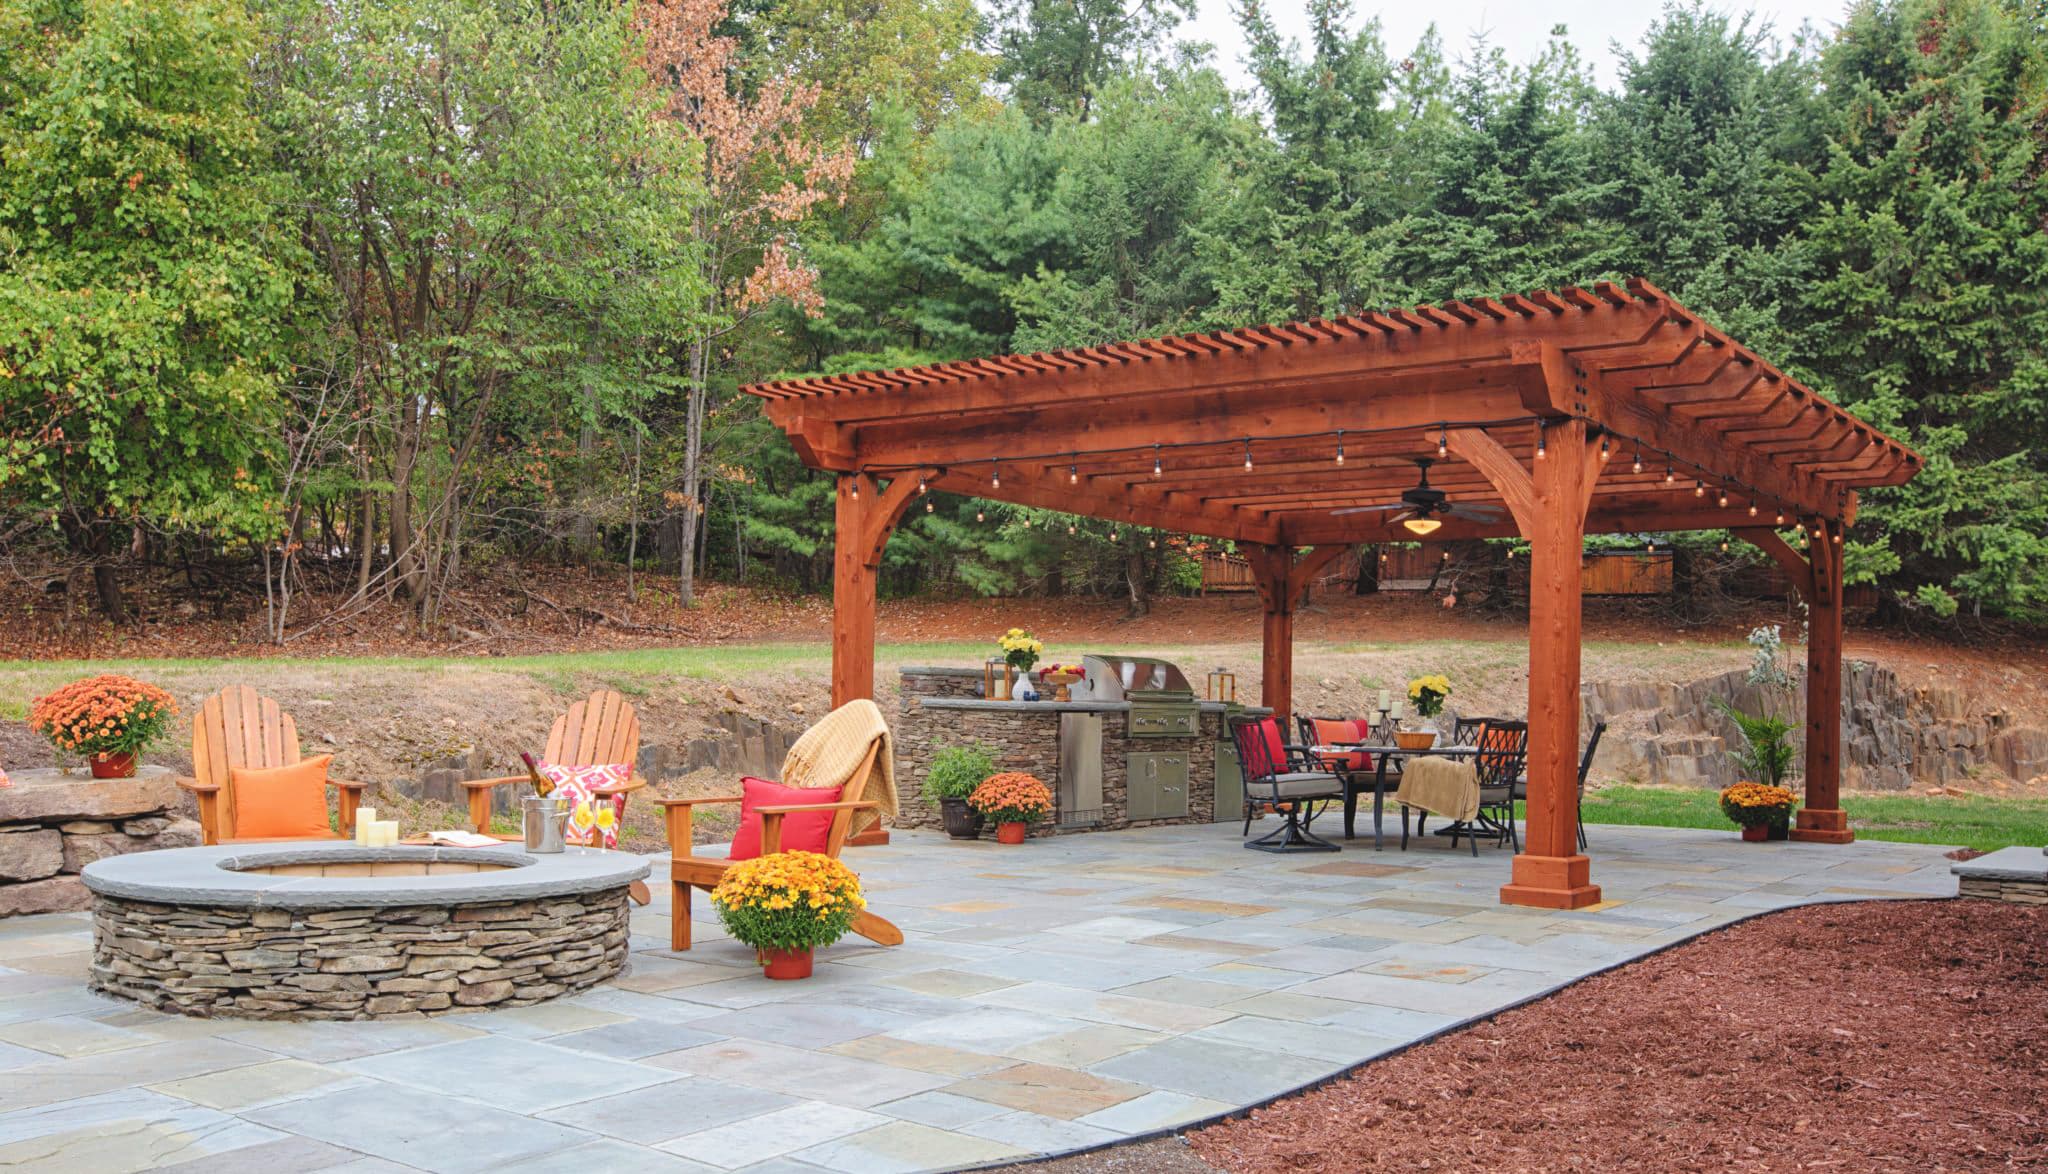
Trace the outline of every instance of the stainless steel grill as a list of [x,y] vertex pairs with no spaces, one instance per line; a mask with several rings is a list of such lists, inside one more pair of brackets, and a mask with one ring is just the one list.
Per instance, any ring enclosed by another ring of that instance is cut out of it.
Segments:
[[1199,731],[1198,713],[1194,690],[1181,670],[1171,662],[1147,657],[1091,654],[1083,657],[1084,679],[1070,689],[1076,700],[1121,701],[1129,703],[1129,736],[1136,738],[1191,738]]

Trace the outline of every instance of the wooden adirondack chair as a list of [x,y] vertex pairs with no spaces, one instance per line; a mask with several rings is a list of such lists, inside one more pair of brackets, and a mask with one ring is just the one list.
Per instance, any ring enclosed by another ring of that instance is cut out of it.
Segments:
[[[640,726],[633,706],[614,690],[596,690],[583,700],[574,702],[554,724],[541,757],[547,762],[576,767],[636,762],[640,746]],[[524,775],[465,781],[471,822],[476,833],[489,835],[493,788],[510,784],[529,784],[530,777]],[[602,797],[628,795],[646,786],[646,780],[634,772],[626,782],[597,789],[593,794]],[[637,881],[628,887],[634,899],[644,905],[651,899],[644,884]],[[590,834],[590,847],[601,844],[601,834],[594,829]],[[520,840],[519,834],[499,837]]]
[[[260,696],[249,686],[231,686],[206,699],[193,725],[193,776],[178,778],[178,785],[196,797],[205,845],[236,842],[236,806],[231,772],[233,768],[262,769],[295,765],[301,758],[295,722],[273,699]],[[326,783],[339,791],[339,832],[331,838],[353,838],[356,812],[367,784],[330,778]]]
[[[699,805],[743,802],[740,795],[654,800],[664,808],[671,850],[672,921],[672,950],[687,951],[691,945],[691,889],[712,890],[732,862],[720,857],[700,857],[693,854],[693,809]],[[787,805],[756,808],[762,818],[761,851],[764,856],[780,850],[782,820],[793,813],[833,812],[825,854],[837,858],[845,845],[855,812],[879,808],[878,801],[858,797],[828,804]],[[900,928],[864,909],[852,923],[851,931],[887,947],[901,944],[904,939]],[[864,766],[852,776],[856,781],[841,792],[864,796],[875,776],[881,745],[879,740],[870,747]]]

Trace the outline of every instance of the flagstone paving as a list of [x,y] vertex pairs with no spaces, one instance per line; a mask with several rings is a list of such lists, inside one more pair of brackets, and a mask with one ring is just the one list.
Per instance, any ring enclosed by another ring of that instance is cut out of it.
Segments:
[[1012,848],[902,832],[890,846],[852,852],[876,910],[905,929],[906,943],[887,950],[854,938],[824,952],[813,980],[780,984],[759,978],[749,952],[700,921],[695,951],[670,954],[664,901],[635,912],[632,967],[617,981],[557,1003],[397,1023],[301,1024],[190,1020],[149,1012],[87,992],[88,915],[51,915],[0,922],[0,1167],[114,1172],[158,1168],[221,1172],[560,1170],[883,1174],[960,1168],[1097,1145],[1209,1117],[1290,1090],[1447,1027],[1758,911],[1820,901],[1955,894],[1943,848],[1900,844],[1741,844],[1731,832],[1596,827],[1592,855],[1604,903],[1569,914],[1499,906],[1509,853],[1453,851],[1431,838],[1412,850],[1281,857],[1242,850],[1228,825],[1067,836]]

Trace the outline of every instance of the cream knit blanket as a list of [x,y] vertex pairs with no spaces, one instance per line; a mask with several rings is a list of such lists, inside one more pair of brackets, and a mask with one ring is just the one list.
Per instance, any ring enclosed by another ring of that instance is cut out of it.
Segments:
[[1478,813],[1480,794],[1477,772],[1471,763],[1435,756],[1416,756],[1404,761],[1396,801],[1408,807],[1418,808],[1455,821],[1472,821]]
[[[789,750],[782,766],[781,780],[785,785],[803,788],[840,787],[842,801],[871,800],[880,803],[879,812],[858,812],[851,829],[856,834],[898,813],[898,800],[894,777],[892,737],[879,708],[872,700],[857,699],[837,708],[803,733]],[[878,742],[874,765],[865,779],[854,778]]]

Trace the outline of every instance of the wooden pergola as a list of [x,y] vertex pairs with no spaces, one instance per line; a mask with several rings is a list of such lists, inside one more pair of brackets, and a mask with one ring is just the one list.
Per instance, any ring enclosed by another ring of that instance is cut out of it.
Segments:
[[1842,844],[1852,838],[1839,805],[1843,531],[1854,519],[1858,488],[1905,483],[1923,458],[1838,408],[1705,323],[1648,282],[1639,280],[1211,333],[749,386],[810,467],[837,472],[833,669],[833,703],[872,695],[876,572],[892,528],[924,491],[939,490],[1235,541],[1253,560],[1264,611],[1262,701],[1284,715],[1291,710],[1293,616],[1306,581],[1349,545],[1416,539],[1384,509],[1417,481],[1418,459],[1434,461],[1429,482],[1486,517],[1441,517],[1433,541],[1521,536],[1531,546],[1527,834],[1502,901],[1574,909],[1600,900],[1576,841],[1576,774],[1580,718],[1580,564],[1585,534],[1728,528],[1778,561],[1809,607],[1805,797],[1794,838]]

